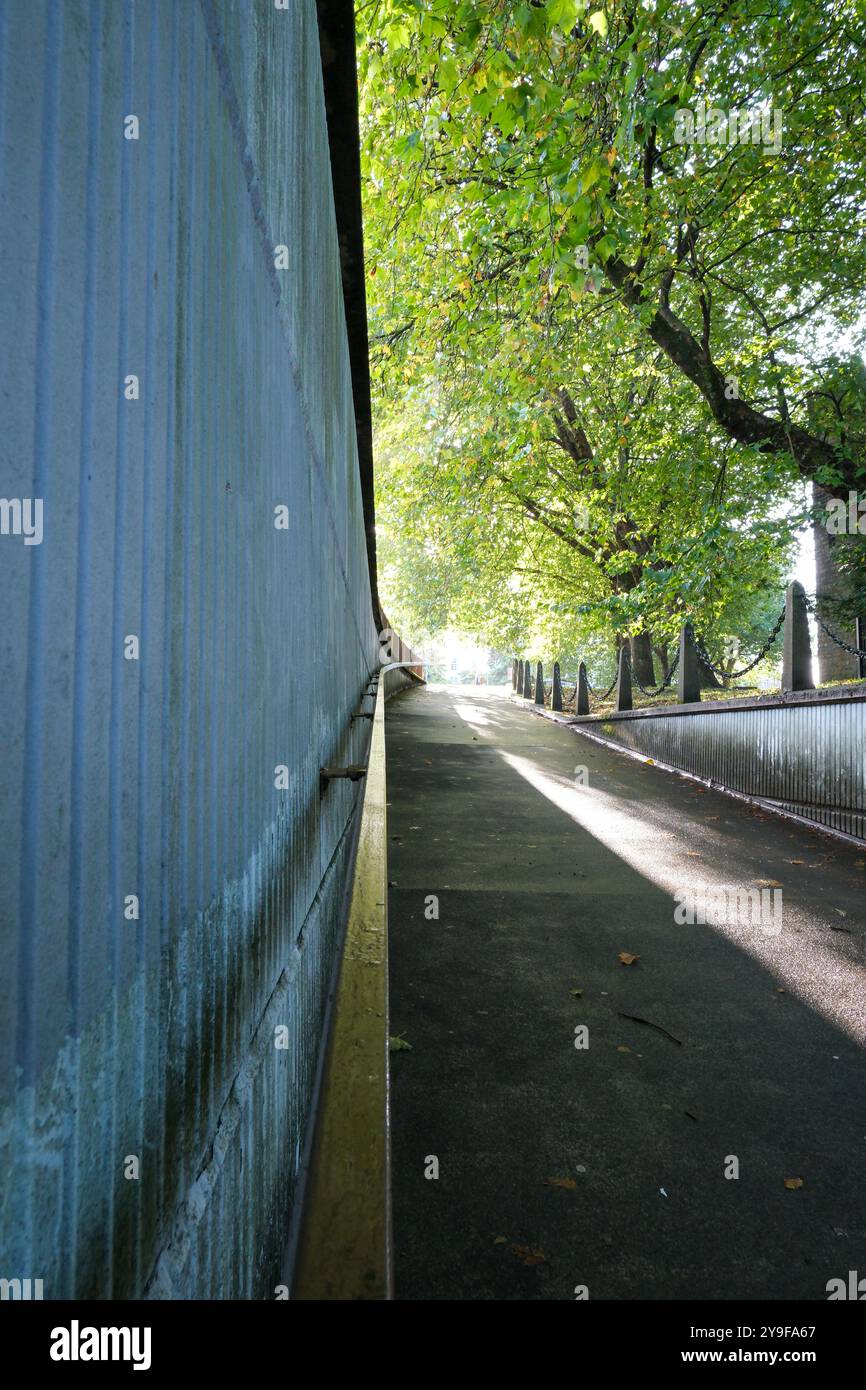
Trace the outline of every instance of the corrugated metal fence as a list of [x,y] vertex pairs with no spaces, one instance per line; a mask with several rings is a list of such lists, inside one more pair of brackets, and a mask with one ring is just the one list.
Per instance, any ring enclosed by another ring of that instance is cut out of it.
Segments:
[[[319,765],[363,760],[370,724],[349,720],[378,657],[367,565],[314,0],[106,0],[0,0],[0,115],[3,375],[2,490],[4,506],[0,822],[2,949],[0,1278],[43,1278],[45,1296],[274,1297],[342,908],[356,784],[340,781],[320,800]],[[42,501],[42,544],[16,531],[16,502]]]
[[866,689],[854,694],[823,692],[817,695],[732,701],[728,708],[699,712],[695,708],[616,715],[606,719],[582,718],[578,726],[605,736],[641,754],[850,835],[866,839]]

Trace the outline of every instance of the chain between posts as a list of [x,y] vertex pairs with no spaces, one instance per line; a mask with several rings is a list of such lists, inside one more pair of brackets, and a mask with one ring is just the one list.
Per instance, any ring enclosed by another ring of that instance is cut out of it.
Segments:
[[765,656],[775,641],[781,629],[785,619],[785,607],[782,611],[761,650],[753,661],[738,671],[727,671],[713,663],[701,638],[695,636],[695,646],[701,660],[713,673],[726,679],[737,679],[753,670]]
[[[586,682],[588,691],[598,703],[603,702],[612,692],[616,686],[618,677],[615,676],[613,681],[605,692],[601,693],[595,691],[588,678]],[[573,698],[576,699],[577,691],[577,687],[575,687],[575,693]]]
[[827,637],[842,649],[850,654],[859,658],[866,658],[866,650],[857,647],[846,642],[831,631],[819,615],[815,601],[804,594],[803,600],[808,610],[814,617],[819,627],[823,630]]
[[642,693],[646,696],[651,698],[660,695],[664,690],[670,686],[676,671],[679,661],[679,651],[677,651],[668,673],[663,682],[653,689],[649,689],[645,688],[636,674],[630,658],[629,663],[632,677]]
[[[738,679],[754,670],[765,657],[777,639],[786,619],[786,607],[783,608],[760,650],[753,660],[738,670],[727,670],[713,662],[702,639],[692,632],[694,649],[701,663],[711,672],[727,681]],[[793,592],[793,601],[801,600],[806,610],[812,614],[821,630],[841,649],[861,660],[866,659],[866,649],[845,641],[830,629],[817,612],[816,600],[805,594],[800,585],[792,583],[789,587],[789,598]],[[654,698],[660,695],[671,685],[679,663],[680,655],[678,651],[664,680],[654,688],[645,687],[635,672],[629,652],[627,656],[629,675],[645,697]],[[592,698],[594,707],[607,700],[617,686],[619,672],[604,692],[595,691],[587,676],[586,681],[587,692]],[[576,701],[579,685],[576,684],[570,701],[573,705]],[[796,683],[783,688],[802,689],[804,685]],[[785,664],[789,660],[786,646]],[[795,632],[794,640],[795,646],[798,639]]]

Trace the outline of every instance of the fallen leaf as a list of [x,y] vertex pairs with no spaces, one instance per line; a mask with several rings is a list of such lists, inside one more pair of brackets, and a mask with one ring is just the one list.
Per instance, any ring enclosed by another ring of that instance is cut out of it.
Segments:
[[702,853],[693,851],[688,851],[684,853],[686,853],[686,857],[693,857],[702,858]]
[[577,997],[582,997],[583,991],[582,989],[573,989],[569,991],[570,995]]
[[544,1185],[554,1188],[566,1190],[574,1190],[577,1184],[574,1178],[566,1177],[560,1178],[548,1178],[544,1179]]
[[800,859],[793,859],[786,861],[793,865],[803,865],[807,862]]
[[539,1247],[533,1247],[526,1245],[521,1245],[513,1244],[508,1248],[527,1266],[533,1266],[545,1262],[545,1256],[543,1250]]
[[716,821],[720,820],[720,816],[716,815],[709,815],[703,818],[708,821]]
[[784,1181],[785,1188],[789,1190],[797,1190],[803,1187],[804,1183],[803,1179],[799,1177],[787,1178]]
[[839,915],[843,917],[843,918],[847,916],[847,913],[843,910],[834,907],[834,911]]
[[497,1236],[494,1240],[494,1245],[500,1245],[508,1243],[508,1238],[504,1236]]
[[640,960],[640,956],[627,952],[620,952],[618,955],[618,959],[621,964],[629,966]]
[[778,888],[782,887],[782,883],[780,881],[773,879],[755,879],[756,886]]
[[631,1051],[630,1047],[626,1045],[619,1045],[616,1050],[621,1053],[630,1053]]
[[389,1051],[412,1050],[412,1045],[407,1041],[399,1036],[389,1036]]

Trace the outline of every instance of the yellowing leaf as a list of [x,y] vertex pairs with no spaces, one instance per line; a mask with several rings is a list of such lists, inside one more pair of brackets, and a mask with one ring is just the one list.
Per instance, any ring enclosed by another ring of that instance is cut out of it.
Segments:
[[494,1245],[498,1245],[507,1244],[508,1238],[504,1236],[497,1236],[494,1240]]
[[803,1179],[798,1177],[784,1179],[784,1187],[789,1190],[797,1190],[803,1187],[804,1183]]
[[528,1245],[524,1245],[512,1244],[509,1248],[526,1266],[533,1266],[545,1262],[545,1256],[543,1250],[539,1247],[532,1247]]
[[608,31],[608,23],[606,15],[603,10],[598,10],[588,17],[589,26],[603,38],[606,36]]
[[624,965],[630,966],[635,963],[640,959],[639,955],[634,954],[627,952],[620,952],[618,955],[618,960]]

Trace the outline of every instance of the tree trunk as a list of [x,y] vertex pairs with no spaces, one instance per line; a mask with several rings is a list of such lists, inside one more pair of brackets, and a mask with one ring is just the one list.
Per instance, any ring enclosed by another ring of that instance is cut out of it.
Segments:
[[713,671],[698,654],[698,665],[700,684],[701,689],[724,689],[722,682],[718,679]]
[[632,670],[638,681],[648,688],[654,687],[656,683],[653,662],[651,639],[649,632],[643,631],[630,637],[629,641]]
[[[835,602],[844,594],[844,581],[839,572],[834,553],[837,537],[829,533],[821,521],[816,521],[813,526],[816,572],[816,605],[820,616],[830,629],[849,644],[856,645],[854,625],[845,623],[836,614]],[[842,649],[818,626],[817,635],[818,681],[822,682],[841,679],[855,679],[858,675],[858,663],[856,658]],[[824,507],[832,494],[817,484],[812,484],[813,500],[816,507]]]

